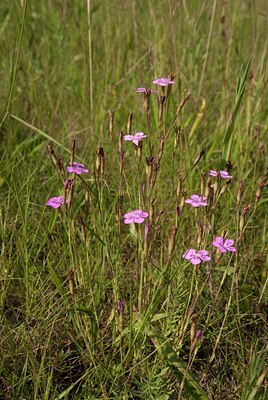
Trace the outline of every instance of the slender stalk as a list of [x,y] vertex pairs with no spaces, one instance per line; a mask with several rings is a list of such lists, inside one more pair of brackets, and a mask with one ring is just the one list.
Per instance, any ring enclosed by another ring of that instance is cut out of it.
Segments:
[[12,66],[12,71],[13,73],[10,86],[9,93],[7,101],[6,110],[3,118],[0,124],[0,129],[5,121],[5,120],[9,113],[13,94],[15,82],[17,74],[18,67],[21,51],[23,34],[24,32],[25,23],[27,6],[27,0],[23,0],[23,10],[21,23],[20,34],[19,33],[18,49],[16,55],[15,63],[14,68]]
[[89,86],[90,106],[90,115],[91,133],[93,132],[94,122],[93,98],[93,73],[92,52],[92,33],[91,6],[91,0],[87,0],[87,12],[88,32],[88,49],[89,69]]
[[215,0],[214,1],[212,11],[211,19],[209,32],[206,49],[204,61],[202,71],[199,85],[198,96],[199,97],[201,93],[203,82],[205,73],[206,65],[207,67],[208,54],[210,46],[212,33],[213,26],[214,22],[216,6],[217,1]]

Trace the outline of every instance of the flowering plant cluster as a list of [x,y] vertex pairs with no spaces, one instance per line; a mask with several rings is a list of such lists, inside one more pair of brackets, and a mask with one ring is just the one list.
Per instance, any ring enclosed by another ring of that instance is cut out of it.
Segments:
[[[208,251],[204,249],[196,250],[192,248],[188,248],[181,257],[193,264],[193,265],[197,265],[203,262],[207,262],[212,261]],[[140,209],[136,209],[123,215],[123,220],[124,224],[142,224],[149,215],[148,212]],[[218,249],[219,252],[224,253],[228,251],[232,252],[236,252],[233,240],[217,236],[212,243],[212,246]],[[185,203],[190,205],[195,208],[204,207],[208,206],[207,198],[201,195],[193,194],[187,199],[185,199]],[[67,172],[76,175],[89,172],[89,170],[85,168],[83,163],[71,162],[66,168]],[[66,199],[65,196],[51,197],[45,204],[55,209],[60,207],[61,205],[69,203],[69,198]],[[128,134],[123,136],[124,141],[130,141],[138,146],[141,141],[147,137],[143,132],[137,132],[133,134]],[[223,171],[209,170],[209,176],[222,179],[232,179],[234,176],[229,175],[228,171]],[[153,84],[163,87],[173,85],[175,82],[167,78],[164,77],[153,80]],[[145,87],[140,87],[136,89],[136,93],[143,93],[148,96],[158,91],[152,90]],[[69,183],[70,179],[66,181],[65,188],[65,193]]]
[[[67,172],[70,173],[74,173],[75,175],[79,175],[83,173],[87,173],[90,171],[86,169],[85,169],[83,164],[75,162],[71,163],[68,164],[70,165],[66,167]],[[63,196],[59,196],[57,197],[53,197],[49,199],[46,203],[46,206],[49,206],[55,209],[56,208],[58,208],[65,203],[66,204],[70,203],[68,199],[65,199],[65,201]]]
[[[203,261],[210,261],[211,258],[206,250],[199,250],[197,251],[193,249],[188,249],[181,257],[189,261],[194,265],[200,264]],[[224,253],[228,251],[232,252],[236,252],[234,245],[234,240],[229,239],[225,239],[222,237],[216,237],[212,244],[215,247],[222,253]],[[190,198],[185,200],[185,203],[190,205],[195,208],[202,206],[207,206],[207,198],[203,196],[195,195],[191,195]],[[214,170],[210,170],[209,173],[210,176],[216,177],[220,176],[221,179],[229,179],[234,178],[229,175],[227,171],[220,171],[218,172]]]

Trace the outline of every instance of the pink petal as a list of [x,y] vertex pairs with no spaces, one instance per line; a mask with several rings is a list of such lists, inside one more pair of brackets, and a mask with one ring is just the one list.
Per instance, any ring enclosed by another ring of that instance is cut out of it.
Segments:
[[135,209],[137,210],[133,210],[132,213],[139,216],[141,215],[143,211],[139,209]]
[[234,177],[232,176],[230,176],[227,171],[220,171],[220,175],[222,179],[230,179]]
[[194,265],[200,264],[201,262],[200,258],[195,256],[193,256],[189,261]]
[[197,252],[197,256],[199,256],[199,258],[203,261],[210,261],[211,259],[212,258],[208,255],[208,251],[204,250],[200,250]]
[[200,206],[200,203],[198,203],[194,201],[192,201],[191,205],[196,208]]
[[225,244],[225,246],[232,246],[234,244],[234,240],[228,239],[226,239]]
[[225,247],[224,247],[217,242],[213,241],[215,242],[212,242],[212,245],[217,248],[218,248],[219,251],[223,253],[227,252],[226,251]]
[[140,217],[136,217],[134,220],[134,222],[139,224],[144,222],[144,218]]
[[132,141],[136,138],[132,135],[126,135],[123,137],[125,141]]
[[153,83],[153,84],[157,84],[161,86],[166,86],[170,84],[174,84],[174,81],[169,80],[171,79],[166,78],[162,77],[164,78],[159,78],[154,80]]
[[201,200],[201,196],[197,195],[192,195],[191,194],[190,199],[196,201],[200,201]]
[[191,199],[187,199],[186,198],[185,203],[190,204],[192,204],[192,200]]
[[192,249],[188,249],[182,256],[182,258],[187,259],[185,260],[189,260],[194,256],[196,256],[196,250]]
[[141,93],[142,92],[146,92],[146,88],[142,87],[141,88],[137,88],[136,91],[136,92]]
[[143,211],[141,215],[142,218],[146,218],[150,215],[148,214],[150,213],[146,212]]
[[[63,203],[63,196],[59,196],[57,197],[53,197],[49,199],[46,203],[47,206],[50,206],[54,208],[59,208]],[[67,204],[67,201],[66,202]]]
[[236,252],[236,251],[235,247],[233,247],[229,246],[231,247],[226,247],[227,250],[232,252]]
[[218,172],[214,170],[210,170],[209,173],[210,177],[211,176],[217,177],[218,173]]
[[124,220],[125,225],[126,224],[130,224],[134,222],[133,218],[127,218],[125,219]]
[[141,138],[139,139],[144,138],[146,138],[146,135],[142,132],[137,132],[136,134],[135,132],[135,136],[134,134],[135,138]]
[[128,219],[133,217],[133,211],[128,213],[127,213],[123,215],[123,219],[124,218]]
[[216,237],[214,242],[215,242],[222,246],[224,243],[224,239],[221,237]]

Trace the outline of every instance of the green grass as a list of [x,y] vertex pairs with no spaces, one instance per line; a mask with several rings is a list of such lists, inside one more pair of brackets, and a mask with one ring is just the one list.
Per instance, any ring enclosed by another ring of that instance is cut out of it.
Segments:
[[[266,1],[159,1],[155,2],[127,1],[24,1],[12,5],[7,2],[0,3],[0,81],[1,85],[0,114],[1,161],[0,166],[0,334],[0,399],[154,399],[158,400],[179,399],[267,399],[267,310],[268,306],[267,247],[267,136],[268,116],[267,21],[268,7]],[[72,154],[91,171],[75,178],[71,205],[55,210],[44,205],[49,197],[63,195],[62,178],[47,150],[49,143],[58,158],[62,157],[65,168]],[[153,89],[152,79],[176,74],[159,122],[159,97],[151,95],[149,115],[144,113],[144,96],[134,90],[145,85]],[[150,227],[146,238],[144,225],[126,226],[122,220],[123,214],[137,208],[149,211]],[[196,268],[181,257],[187,248],[208,249],[213,260]],[[211,245],[213,237],[224,235],[235,240],[237,252],[219,255]],[[120,142],[119,132],[127,133],[128,127],[131,132],[144,131],[148,136],[138,151],[132,143]],[[193,193],[200,194],[202,190],[209,197],[209,207],[195,210],[183,201]],[[233,179],[227,184],[208,178],[208,171],[230,168]],[[154,183],[149,175],[148,159],[151,155],[158,167]],[[104,173],[98,169],[96,152],[101,146],[104,151]],[[114,123],[110,128],[109,109],[114,111]],[[186,90],[192,94],[180,108]],[[118,301],[124,301],[124,310],[119,310]],[[129,114],[134,112],[130,130]],[[197,329],[202,331],[201,338],[196,338]],[[161,155],[161,140],[166,138]],[[75,139],[75,153],[71,150]]]

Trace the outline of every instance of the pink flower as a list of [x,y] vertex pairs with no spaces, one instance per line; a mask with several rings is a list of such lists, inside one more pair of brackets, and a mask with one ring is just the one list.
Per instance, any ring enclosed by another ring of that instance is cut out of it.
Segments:
[[140,140],[142,140],[142,139],[147,137],[147,135],[146,135],[142,132],[138,132],[133,135],[125,135],[124,138],[125,141],[131,141],[137,146]]
[[200,264],[203,261],[210,261],[211,259],[212,258],[208,255],[208,251],[204,250],[199,250],[197,251],[193,249],[188,249],[181,257],[189,261],[194,265]]
[[78,162],[75,162],[71,163],[73,164],[69,163],[69,166],[66,168],[68,173],[74,173],[78,175],[82,173],[86,173],[90,172],[88,170],[84,168],[84,164],[76,163]]
[[197,195],[191,195],[190,198],[185,200],[185,203],[190,204],[194,207],[205,206],[207,206],[206,199],[207,201],[206,197]]
[[147,212],[140,210],[134,210],[130,212],[123,215],[125,225],[126,224],[137,223],[139,224],[144,222],[145,218],[147,218],[149,214]]
[[[60,197],[53,197],[49,199],[46,203],[46,206],[50,206],[54,208],[59,208],[64,202],[63,196],[58,196]],[[68,202],[66,199],[65,203],[67,204]]]
[[158,93],[156,92],[158,91],[149,89],[142,87],[138,88],[136,90],[137,93],[150,93],[148,94]]
[[161,86],[165,86],[169,85],[174,84],[174,81],[171,80],[167,78],[163,77],[161,78],[156,79],[151,83],[156,84]]
[[236,250],[234,246],[234,240],[226,239],[225,241],[224,238],[220,237],[216,237],[216,238],[212,243],[213,246],[217,247],[220,252],[224,253],[227,251],[236,252]]
[[232,179],[233,177],[234,176],[230,176],[227,171],[219,171],[219,172],[214,170],[210,170],[209,173],[210,176],[217,177],[219,174],[222,180],[223,179]]

